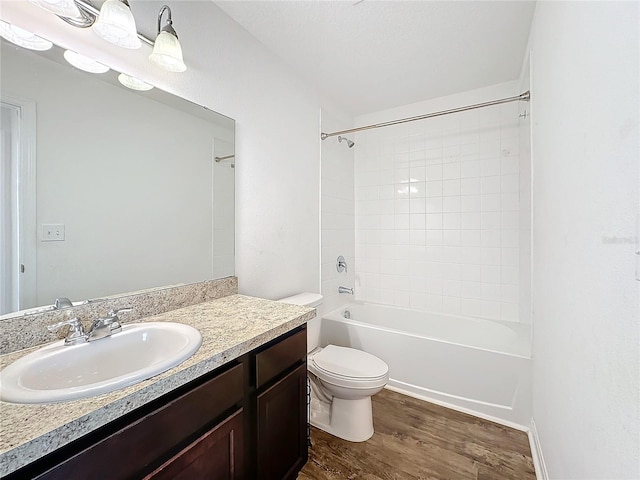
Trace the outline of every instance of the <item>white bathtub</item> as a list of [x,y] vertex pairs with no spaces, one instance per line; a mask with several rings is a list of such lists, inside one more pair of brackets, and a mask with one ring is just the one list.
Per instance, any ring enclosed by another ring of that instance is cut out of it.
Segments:
[[[426,313],[407,309],[367,303],[353,303],[322,316],[320,345],[332,344],[357,348],[376,355],[389,365],[389,388],[508,424],[519,426],[528,425],[530,421],[530,326],[525,324],[516,324],[459,316]],[[344,318],[345,310],[349,311],[351,319]]]

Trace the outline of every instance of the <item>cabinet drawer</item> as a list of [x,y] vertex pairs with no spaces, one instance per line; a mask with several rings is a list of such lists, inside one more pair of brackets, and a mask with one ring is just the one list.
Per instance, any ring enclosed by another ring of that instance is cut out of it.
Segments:
[[277,343],[256,354],[255,358],[256,378],[256,387],[259,388],[299,361],[305,358],[307,351],[307,333],[305,328],[282,340],[276,339]]
[[165,455],[174,447],[180,444],[213,421],[230,408],[242,401],[244,380],[243,365],[239,364],[209,380],[163,406],[82,451],[38,477],[38,479],[73,479],[106,478],[105,474],[111,480],[131,478]]

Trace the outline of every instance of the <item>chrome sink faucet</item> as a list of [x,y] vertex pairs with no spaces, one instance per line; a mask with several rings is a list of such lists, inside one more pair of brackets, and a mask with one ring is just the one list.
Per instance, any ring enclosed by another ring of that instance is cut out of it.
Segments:
[[99,318],[92,322],[88,332],[85,332],[83,325],[77,318],[70,319],[47,327],[49,331],[54,331],[64,326],[71,326],[65,340],[65,345],[75,345],[100,339],[109,336],[122,330],[118,314],[134,310],[131,308],[122,308],[109,311],[106,317]]
[[114,308],[108,312],[107,316],[96,319],[92,324],[87,334],[87,341],[97,340],[121,331],[122,329],[119,319],[118,314],[128,312],[134,309],[128,307],[114,310]]

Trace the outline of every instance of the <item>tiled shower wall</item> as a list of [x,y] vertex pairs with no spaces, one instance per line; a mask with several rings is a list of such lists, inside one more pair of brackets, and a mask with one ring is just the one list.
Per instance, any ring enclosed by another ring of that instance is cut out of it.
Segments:
[[[356,299],[424,310],[519,322],[519,253],[520,204],[518,103],[510,103],[405,124],[360,132],[355,139],[355,197]],[[388,120],[516,95],[516,85],[510,83],[357,118],[356,125]]]

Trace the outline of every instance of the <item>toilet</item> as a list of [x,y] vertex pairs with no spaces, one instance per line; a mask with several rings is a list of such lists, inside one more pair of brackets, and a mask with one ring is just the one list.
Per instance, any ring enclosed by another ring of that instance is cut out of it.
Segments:
[[[382,389],[388,381],[388,366],[384,361],[373,355],[356,349],[333,345],[319,347],[310,352],[307,357],[311,394],[310,423],[323,431],[352,442],[360,442],[368,440],[374,433],[371,402],[371,397]],[[280,302],[315,307],[322,303],[322,295],[316,294],[304,293],[281,299]]]

